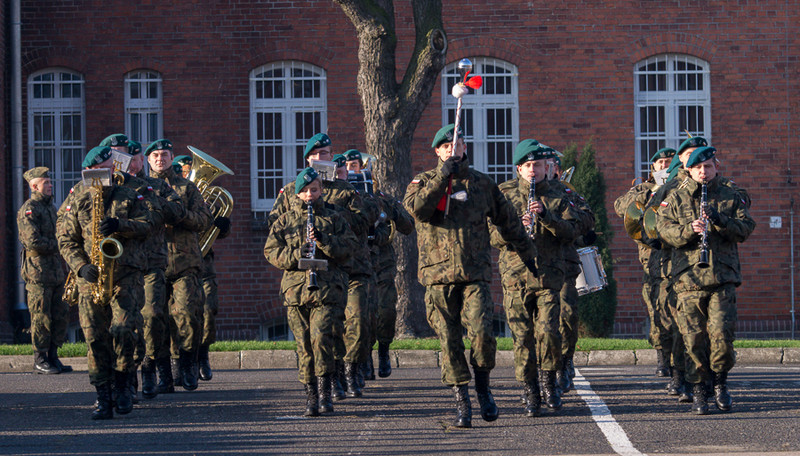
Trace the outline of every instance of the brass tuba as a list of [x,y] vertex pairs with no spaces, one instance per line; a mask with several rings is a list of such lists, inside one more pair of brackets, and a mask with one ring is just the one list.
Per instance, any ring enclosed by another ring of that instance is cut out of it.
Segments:
[[[196,185],[206,203],[209,207],[213,217],[230,217],[233,207],[233,197],[225,188],[210,185],[212,181],[223,175],[235,175],[232,170],[217,160],[193,146],[187,146],[193,155],[192,167],[188,179]],[[199,241],[200,248],[203,256],[207,254],[220,232],[219,228],[213,226],[201,234]]]

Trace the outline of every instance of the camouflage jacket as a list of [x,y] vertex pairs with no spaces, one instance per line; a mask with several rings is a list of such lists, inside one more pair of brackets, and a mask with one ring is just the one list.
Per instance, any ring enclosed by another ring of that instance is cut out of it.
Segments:
[[376,274],[376,280],[379,282],[394,280],[396,273],[396,254],[392,245],[392,241],[394,234],[398,232],[404,235],[410,235],[414,230],[414,219],[403,207],[401,202],[380,191],[376,191],[376,196],[382,204],[382,209],[386,215],[386,220],[390,228],[390,235],[385,243],[381,242],[376,242],[376,248],[374,249],[373,262]]
[[[201,194],[194,183],[176,174],[172,167],[161,173],[156,173],[151,169],[151,177],[162,180],[170,186],[180,198],[185,209],[185,217],[174,223],[167,223],[165,232],[168,251],[168,262],[165,275],[169,279],[179,277],[188,272],[200,274],[202,267],[202,257],[198,242],[198,235],[212,226],[212,215]],[[157,192],[163,190],[162,185]]]
[[484,174],[469,168],[469,162],[465,156],[457,174],[453,176],[449,215],[438,209],[440,201],[444,201],[450,178],[440,172],[443,163],[440,159],[436,168],[417,175],[408,186],[404,201],[404,208],[415,218],[418,237],[419,262],[418,277],[423,286],[438,284],[463,283],[478,281],[491,282],[492,270],[488,219],[496,225],[500,234],[524,261],[536,258],[536,247],[527,235],[517,213],[491,178]]
[[[653,194],[653,190],[657,190],[655,183],[650,181],[645,181],[633,187],[627,192],[615,200],[614,205],[615,212],[620,218],[624,218],[628,208],[632,203],[639,202],[644,208]],[[645,273],[654,278],[662,277],[662,271],[666,268],[662,263],[662,250],[653,249],[639,241],[634,241],[638,249],[640,262],[642,265]]]
[[[565,245],[570,248],[579,231],[579,214],[558,186],[552,185],[554,181],[545,181],[536,184],[536,199],[545,205],[545,213],[537,215],[534,233],[537,257],[538,278],[534,278],[510,244],[502,238],[494,225],[490,225],[492,245],[500,250],[499,267],[504,289],[547,289],[560,290],[563,284],[565,275],[565,267],[563,255]],[[520,220],[527,211],[530,184],[522,178],[516,178],[500,184],[499,189],[512,205],[516,212],[516,217]]]
[[158,179],[144,176],[143,172],[138,175],[126,178],[126,186],[134,189],[146,199],[152,206],[154,211],[153,216],[154,228],[144,241],[144,248],[148,258],[148,269],[166,269],[168,264],[168,253],[165,232],[165,224],[173,225],[179,223],[187,215],[181,199],[165,180]]
[[584,246],[581,236],[585,235],[594,228],[595,221],[595,217],[593,212],[584,199],[570,184],[557,180],[550,180],[549,182],[555,187],[560,189],[574,208],[577,215],[578,225],[577,224],[578,233],[575,238],[575,242],[562,244],[565,263],[565,277],[577,277],[581,272],[581,261],[576,248]]
[[264,255],[271,264],[284,271],[280,287],[280,292],[286,306],[296,306],[345,305],[348,287],[348,277],[341,266],[359,249],[359,242],[338,209],[320,199],[313,204],[315,236],[317,240],[315,258],[328,260],[327,270],[317,271],[317,282],[320,290],[312,291],[307,290],[307,271],[298,269],[298,262],[302,255],[303,248],[306,244],[307,206],[298,198],[293,198],[293,204],[270,225],[270,231],[264,247]]
[[700,217],[701,209],[701,185],[688,176],[663,201],[657,217],[658,233],[662,240],[672,246],[672,270],[675,280],[675,291],[696,290],[731,283],[738,286],[742,282],[738,252],[738,243],[744,242],[755,228],[755,223],[749,214],[746,201],[739,192],[728,186],[721,183],[719,178],[715,178],[710,181],[707,192],[709,205],[717,208],[720,215],[720,226],[710,223],[708,231],[709,261],[710,267],[703,269],[697,266],[701,249],[701,235],[692,230],[691,223]]
[[65,276],[63,269],[63,264],[59,251],[56,236],[56,229],[57,213],[51,197],[39,192],[32,192],[31,197],[21,207],[17,215],[17,221],[19,240],[23,247],[21,266],[21,276],[24,281],[30,283],[38,283],[46,285],[58,285],[63,284]]

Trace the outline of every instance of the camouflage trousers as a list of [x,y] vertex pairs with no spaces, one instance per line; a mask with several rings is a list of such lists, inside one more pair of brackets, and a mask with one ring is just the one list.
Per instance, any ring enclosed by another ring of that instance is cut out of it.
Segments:
[[369,280],[366,276],[349,279],[348,295],[342,322],[336,324],[334,330],[335,346],[335,355],[337,360],[343,360],[347,363],[356,363],[365,362],[370,349],[369,318],[369,304],[368,300]]
[[735,287],[732,283],[697,291],[681,291],[677,293],[679,319],[678,323],[685,344],[688,357],[686,378],[691,384],[709,381],[714,372],[728,372],[735,364],[733,344],[735,337],[735,328],[737,317]]
[[136,304],[135,308],[136,316],[136,322],[135,335],[136,339],[135,343],[134,362],[136,366],[141,365],[142,362],[146,354],[146,345],[144,335],[144,320],[142,312],[145,304],[144,281],[144,274],[141,272],[137,272],[138,277],[137,281],[140,285],[136,287],[132,291]]
[[180,350],[194,352],[199,349],[202,327],[203,292],[197,273],[187,273],[184,275],[168,281],[166,287],[169,305],[170,318],[169,320],[172,356],[177,358]]
[[390,344],[394,340],[397,314],[396,307],[398,296],[394,279],[393,277],[388,280],[381,281],[375,288],[375,300],[376,306],[375,313],[377,317],[375,332],[375,339],[380,343]]
[[642,297],[647,309],[650,321],[649,342],[655,349],[665,351],[668,356],[671,354],[673,342],[674,328],[675,323],[667,305],[668,297],[668,291],[669,281],[660,277],[654,277],[648,274],[644,274],[643,279]]
[[204,277],[202,285],[205,297],[203,309],[202,336],[200,344],[207,347],[216,341],[216,318],[218,311],[218,285],[216,279],[216,274],[212,277]]
[[95,305],[90,295],[82,293],[79,302],[79,313],[81,326],[86,340],[88,351],[88,369],[90,380],[93,385],[102,385],[112,381],[114,371],[127,372],[135,368],[134,355],[136,340],[135,332],[138,309],[136,290],[143,286],[141,274],[132,274],[116,280],[114,284],[113,295],[108,304]]
[[573,357],[578,338],[579,323],[578,304],[578,292],[576,288],[576,283],[577,275],[566,276],[560,292],[560,322],[559,331],[562,339],[561,354],[569,359]]
[[553,371],[561,368],[561,335],[559,330],[560,316],[560,299],[556,290],[546,289],[529,289],[521,290],[504,288],[504,299],[503,303],[507,319],[514,341],[515,374],[518,381],[530,381],[536,379],[537,366],[543,370]]
[[62,300],[63,290],[63,285],[45,285],[38,283],[26,283],[25,287],[27,292],[27,303],[31,319],[31,334],[32,344],[35,351],[47,351],[52,345],[61,346],[66,340],[69,321],[69,305]]
[[473,370],[489,371],[495,367],[496,341],[493,332],[493,303],[487,282],[478,281],[466,283],[427,286],[425,297],[427,320],[438,336],[442,351],[442,382],[446,385],[461,385],[468,384],[471,378],[463,341],[463,335],[465,327],[471,344],[469,364],[473,366]]
[[299,363],[298,380],[306,385],[315,378],[335,371],[334,364],[334,328],[338,321],[342,321],[343,317],[342,307],[338,305],[325,305],[313,307],[303,305],[299,306],[289,306],[287,310],[288,323],[297,344],[297,352]]
[[670,329],[672,333],[671,358],[671,366],[681,371],[687,371],[687,356],[685,344],[679,328],[678,322],[679,316],[677,306],[677,296],[672,288],[670,280],[662,280],[660,284],[661,291],[659,296],[664,298],[666,307],[671,318],[671,322]]
[[169,312],[167,306],[165,273],[163,269],[154,268],[147,271],[144,277],[144,305],[142,309],[143,325],[143,337],[145,345],[145,356],[151,359],[158,359],[170,356],[169,341]]

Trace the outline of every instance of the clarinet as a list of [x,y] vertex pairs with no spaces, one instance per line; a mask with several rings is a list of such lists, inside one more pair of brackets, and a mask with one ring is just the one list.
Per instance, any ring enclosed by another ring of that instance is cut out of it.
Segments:
[[708,219],[706,215],[708,206],[707,195],[707,183],[703,181],[701,189],[701,204],[702,218],[704,222],[704,229],[701,235],[701,249],[699,261],[697,265],[700,268],[704,269],[710,267],[709,260],[708,228]]
[[[316,241],[312,239],[311,234],[314,229],[314,217],[312,205],[308,203],[307,208],[307,220],[306,231],[307,229],[306,243],[308,247],[306,258],[313,259],[315,258],[316,245]],[[307,289],[310,291],[314,291],[319,290],[316,269],[310,267],[307,271]]]
[[535,201],[535,189],[536,181],[535,176],[533,176],[530,183],[529,190],[527,212],[530,218],[531,222],[526,231],[528,235],[531,239],[535,239],[536,212],[530,209],[531,204]]

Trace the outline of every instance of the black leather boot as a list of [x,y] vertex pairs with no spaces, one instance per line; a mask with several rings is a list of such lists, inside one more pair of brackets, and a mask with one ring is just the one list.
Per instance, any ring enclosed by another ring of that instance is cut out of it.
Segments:
[[657,350],[657,365],[655,373],[657,377],[668,377],[671,375],[669,365],[670,361],[669,358],[663,349],[661,350]]
[[332,393],[333,374],[329,373],[321,377],[317,377],[317,381],[319,389],[319,410],[320,414],[324,414],[333,413],[334,410],[331,397]]
[[572,386],[572,382],[569,376],[569,372],[567,367],[566,358],[562,358],[562,368],[556,371],[556,383],[562,394],[565,394],[571,390]]
[[55,344],[51,344],[48,353],[48,359],[50,364],[55,367],[59,369],[60,373],[68,373],[73,371],[72,367],[68,365],[64,365],[60,360],[58,356],[58,348]]
[[314,417],[319,416],[320,412],[318,403],[319,401],[317,379],[315,378],[309,383],[304,385],[306,396],[306,408],[303,416]]
[[130,413],[133,408],[133,404],[129,382],[130,382],[130,372],[124,372],[114,371],[114,378],[116,395],[115,404],[116,412],[122,415]]
[[705,386],[702,382],[693,385],[693,393],[694,395],[692,407],[692,413],[699,415],[704,415],[708,414],[709,410],[707,401],[706,390]]
[[668,395],[673,396],[679,396],[683,393],[684,389],[683,383],[684,381],[684,372],[677,369],[678,368],[672,367],[672,377],[670,381],[667,385],[667,391]]
[[555,385],[556,379],[556,371],[542,371],[544,388],[543,392],[544,401],[547,407],[554,410],[559,410],[562,406],[562,402]]
[[370,350],[368,354],[367,358],[364,364],[364,379],[372,381],[376,379],[374,367],[374,362],[372,356],[372,350]]
[[692,403],[694,399],[693,390],[693,385],[686,380],[685,377],[685,372],[681,370],[681,376],[684,376],[682,383],[682,391],[679,395],[678,400],[679,403]]
[[171,365],[172,363],[170,357],[156,359],[156,366],[158,373],[159,381],[156,388],[158,394],[165,394],[174,393],[174,384],[173,371]]
[[719,410],[725,412],[730,411],[732,404],[732,399],[727,389],[727,372],[723,372],[721,373],[714,373],[714,392],[715,404]]
[[44,351],[37,351],[34,356],[34,367],[33,372],[40,374],[59,374],[61,371],[55,366],[51,364],[48,358],[48,352]]
[[174,358],[170,357],[171,372],[175,387],[179,387],[182,386],[182,378],[179,358]]
[[201,346],[199,350],[198,358],[199,366],[199,374],[200,380],[206,381],[210,381],[212,379],[213,375],[209,359],[209,346]]
[[133,370],[129,372],[128,387],[130,391],[131,395],[132,403],[137,404],[139,403],[138,392],[138,388],[139,384],[138,379],[138,368],[135,366]]
[[392,371],[391,362],[389,351],[389,343],[379,342],[378,351],[379,366],[378,373],[378,377],[385,378],[390,376]]
[[198,388],[198,382],[195,369],[196,368],[195,361],[196,353],[186,351],[181,348],[179,358],[179,364],[181,376],[181,385],[185,390],[192,391]]
[[151,399],[157,396],[158,392],[156,385],[156,367],[153,359],[145,357],[141,366],[142,384],[142,394],[144,398]]
[[347,390],[346,393],[347,397],[362,397],[362,392],[361,388],[358,383],[357,379],[358,363],[345,363],[345,368],[346,386]]
[[363,389],[365,386],[365,378],[366,362],[356,363],[355,378],[359,387],[359,388]]
[[91,415],[91,420],[98,420],[113,419],[113,411],[111,395],[112,393],[112,384],[108,382],[102,385],[96,385],[97,397],[95,404],[95,409]]
[[540,390],[538,382],[534,380],[529,382],[523,382],[523,398],[525,398],[525,414],[529,417],[537,417],[541,415],[541,401]]
[[460,428],[471,428],[472,412],[467,383],[464,385],[460,385],[453,386],[453,389],[455,397],[457,414],[453,426]]
[[475,371],[475,389],[478,400],[481,407],[481,415],[484,421],[490,422],[495,420],[499,417],[499,412],[489,386],[490,381],[489,377],[490,371]]
[[346,395],[345,386],[346,383],[344,371],[344,362],[340,360],[335,360],[335,371],[333,377],[332,398],[334,401],[338,401],[346,399]]
[[575,370],[574,365],[573,356],[563,358],[567,361],[566,362],[567,366],[566,367],[569,373],[569,377],[570,379],[574,379],[575,375]]

